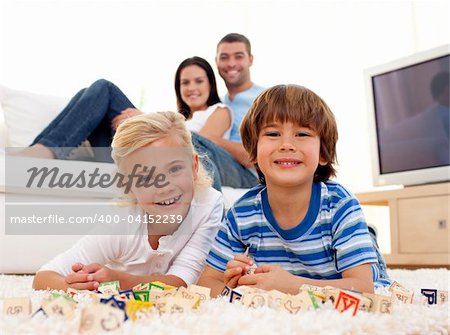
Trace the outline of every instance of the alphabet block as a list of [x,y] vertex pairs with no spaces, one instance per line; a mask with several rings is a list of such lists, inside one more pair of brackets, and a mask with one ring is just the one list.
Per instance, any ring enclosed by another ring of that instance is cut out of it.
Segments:
[[204,301],[210,298],[211,289],[202,286],[194,285],[189,285],[187,290],[200,298],[200,301]]
[[348,310],[353,311],[352,316],[356,315],[357,312],[359,307],[360,301],[360,299],[354,295],[340,290],[337,300],[335,304],[335,308],[341,312],[347,311]]
[[317,302],[312,300],[312,295],[307,291],[303,291],[296,295],[292,295],[286,294],[283,299],[281,303],[281,308],[288,311],[292,314],[297,314],[297,313],[305,311],[309,309],[314,308],[314,309],[318,307]]
[[421,289],[421,293],[426,299],[427,304],[431,305],[436,304],[437,304],[438,292],[438,290],[436,289]]
[[256,308],[269,305],[269,295],[267,292],[251,291],[246,291],[244,295],[241,298],[241,303],[247,307]]
[[119,281],[109,281],[111,282],[106,282],[100,283],[98,290],[100,292],[103,294],[108,295],[114,295],[118,294],[120,290],[120,286]]
[[122,310],[115,308],[103,304],[99,304],[86,307],[81,311],[81,315],[79,329],[79,334],[100,334],[98,333],[117,331],[122,325],[124,318],[124,313]]
[[150,291],[134,291],[133,293],[135,300],[144,301],[148,302],[149,300],[150,295]]
[[414,293],[411,291],[407,289],[400,284],[398,282],[394,281],[389,288],[390,293],[391,292],[392,296],[398,300],[404,302],[402,303],[407,303],[412,304],[413,300]]
[[146,318],[152,314],[154,310],[154,304],[150,302],[147,302],[135,300],[130,300],[126,302],[126,313],[131,320],[140,320]]
[[448,296],[448,291],[440,290],[438,290],[438,304],[444,304],[449,301]]
[[4,315],[11,316],[15,316],[24,315],[26,316],[31,314],[31,302],[30,298],[24,297],[22,298],[5,298],[3,304],[3,311]]
[[363,296],[371,300],[370,309],[369,307],[369,312],[378,313],[385,313],[390,314],[392,311],[393,297],[391,296],[378,295],[369,293],[363,293]]
[[70,300],[63,296],[60,296],[56,298],[49,301],[45,301],[42,305],[43,310],[48,316],[53,315],[59,315],[63,316],[67,319],[69,319],[73,316],[76,305],[76,303]]

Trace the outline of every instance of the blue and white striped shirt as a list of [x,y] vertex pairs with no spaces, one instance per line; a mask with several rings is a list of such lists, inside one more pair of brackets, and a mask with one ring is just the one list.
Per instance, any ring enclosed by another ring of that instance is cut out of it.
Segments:
[[337,279],[342,278],[341,272],[356,266],[367,263],[371,263],[375,286],[390,284],[389,280],[380,277],[380,266],[375,247],[369,234],[363,213],[359,203],[350,192],[338,183],[332,181],[313,183],[309,208],[305,218],[294,228],[286,230],[280,227],[272,213],[268,201],[267,190],[264,185],[259,185],[251,189],[235,203],[227,213],[206,260],[207,264],[220,271],[225,271],[227,262],[234,258],[234,254],[241,254],[250,246],[249,253],[258,265],[267,264],[278,265],[293,274],[314,279]]

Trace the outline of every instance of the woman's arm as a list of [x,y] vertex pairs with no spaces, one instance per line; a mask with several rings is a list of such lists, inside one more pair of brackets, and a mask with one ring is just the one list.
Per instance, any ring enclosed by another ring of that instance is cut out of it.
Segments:
[[223,138],[224,133],[230,128],[232,120],[231,116],[231,112],[228,108],[218,107],[214,113],[210,116],[203,127],[198,133],[221,147],[232,155],[232,157],[242,165],[246,167],[253,167],[253,164],[249,160],[248,154],[241,143],[231,141]]
[[208,139],[215,138],[222,138],[225,133],[231,126],[231,111],[226,107],[217,107],[215,111],[211,114],[200,131],[198,133]]

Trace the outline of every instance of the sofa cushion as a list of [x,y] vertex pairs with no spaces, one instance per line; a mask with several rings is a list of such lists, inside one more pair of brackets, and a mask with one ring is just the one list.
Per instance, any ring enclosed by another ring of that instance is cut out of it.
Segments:
[[69,102],[69,98],[32,93],[24,91],[12,89],[0,84],[0,102],[3,113],[4,122],[7,132],[6,140],[4,145],[14,147],[27,147],[33,140],[59,113]]

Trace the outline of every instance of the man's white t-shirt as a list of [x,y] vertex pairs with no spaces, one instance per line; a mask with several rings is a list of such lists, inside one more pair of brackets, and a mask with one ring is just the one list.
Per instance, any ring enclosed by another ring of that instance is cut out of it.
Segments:
[[[196,191],[187,216],[175,232],[171,235],[162,236],[159,240],[159,247],[153,251],[148,241],[147,224],[140,224],[135,234],[126,235],[87,235],[77,242],[72,248],[57,256],[38,270],[41,271],[54,271],[65,277],[72,272],[71,268],[74,263],[80,263],[84,264],[97,263],[108,266],[112,269],[121,271],[136,275],[173,275],[179,277],[188,285],[196,282],[203,268],[205,259],[210,249],[213,240],[220,225],[224,211],[222,194],[211,187],[202,189]],[[139,207],[133,206],[132,215],[144,214],[143,210]]]

